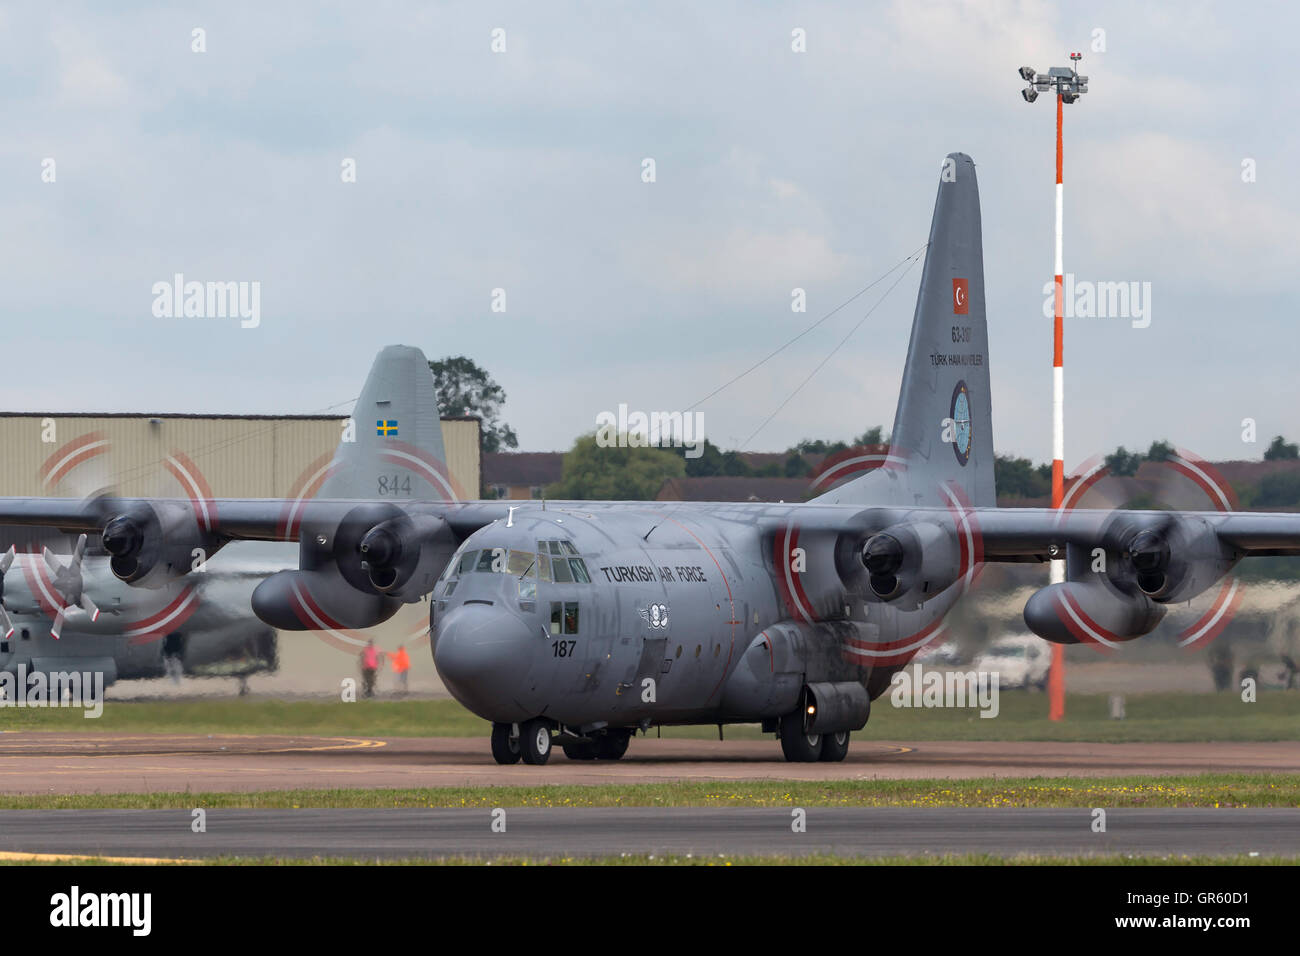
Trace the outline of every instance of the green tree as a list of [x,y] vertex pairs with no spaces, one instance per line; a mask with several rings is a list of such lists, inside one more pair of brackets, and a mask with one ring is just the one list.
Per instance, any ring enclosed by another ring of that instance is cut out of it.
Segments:
[[651,447],[599,447],[594,432],[579,437],[570,451],[564,455],[561,480],[546,489],[547,498],[595,500],[653,500],[666,479],[686,476],[684,458],[673,451]]
[[458,417],[475,416],[481,420],[482,447],[486,453],[518,448],[517,436],[513,429],[499,420],[501,409],[506,399],[505,391],[481,368],[466,356],[454,356],[428,363],[435,379],[439,414],[444,417]]
[[1146,459],[1153,462],[1157,462],[1166,461],[1175,454],[1175,448],[1169,443],[1162,440],[1157,440],[1152,443],[1146,455]]
[[1045,497],[1051,493],[1050,465],[1044,475],[1043,469],[1034,467],[1029,459],[996,454],[994,464],[996,488],[999,496],[1031,498]]
[[830,455],[849,447],[844,441],[829,442],[820,439],[816,440],[804,439],[788,450],[797,454],[819,454]]
[[1275,437],[1263,456],[1264,460],[1288,460],[1300,458],[1300,446],[1293,443],[1288,443],[1279,435]]
[[885,434],[882,426],[876,425],[868,429],[860,436],[854,440],[854,445],[881,445],[888,443],[888,436]]
[[1106,456],[1105,463],[1112,475],[1121,476],[1131,476],[1135,475],[1143,459],[1140,453],[1128,451],[1121,445],[1114,453]]
[[1300,473],[1288,470],[1264,476],[1259,482],[1258,491],[1252,498],[1251,506],[1260,509],[1286,508],[1300,505]]

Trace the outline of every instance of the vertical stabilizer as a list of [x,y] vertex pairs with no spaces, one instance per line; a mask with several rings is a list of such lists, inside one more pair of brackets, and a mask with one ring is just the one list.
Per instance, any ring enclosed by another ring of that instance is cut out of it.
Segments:
[[422,350],[407,346],[388,346],[376,357],[354,409],[352,441],[345,432],[326,477],[316,497],[343,499],[417,499],[452,500],[458,497],[447,472],[435,382]]
[[815,500],[829,503],[945,506],[951,502],[941,489],[946,484],[958,487],[971,506],[996,505],[987,332],[979,196],[973,159],[955,152],[947,157],[942,170],[891,441],[890,458],[899,460],[900,467],[881,468],[846,483]]

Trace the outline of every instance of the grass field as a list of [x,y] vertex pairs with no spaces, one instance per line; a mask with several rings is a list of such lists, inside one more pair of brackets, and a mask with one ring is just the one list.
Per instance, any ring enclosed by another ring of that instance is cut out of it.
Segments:
[[[887,696],[875,701],[872,719],[859,739],[923,740],[1156,741],[1249,741],[1294,740],[1300,737],[1300,692],[1263,692],[1257,703],[1243,703],[1236,694],[1192,693],[1150,693],[1126,697],[1127,720],[1109,719],[1107,695],[1071,695],[1065,722],[1049,722],[1045,695],[1010,691],[1001,695],[999,717],[987,719],[970,710],[904,709],[891,707]],[[376,700],[347,703],[326,699],[291,700],[226,698],[106,702],[102,718],[86,719],[79,710],[0,708],[0,728],[11,730],[55,730],[75,732],[259,733],[382,736],[488,736],[490,726],[450,699]],[[716,727],[664,727],[664,737],[716,738]],[[726,727],[729,739],[757,739],[762,736],[755,725]]]
[[0,809],[209,809],[592,807],[999,807],[1080,808],[1281,807],[1300,808],[1300,775],[1204,774],[1164,777],[979,779],[965,780],[864,780],[818,781],[749,780],[739,783],[689,781],[655,784],[501,786],[465,788],[333,789],[203,793],[49,794],[0,796]]

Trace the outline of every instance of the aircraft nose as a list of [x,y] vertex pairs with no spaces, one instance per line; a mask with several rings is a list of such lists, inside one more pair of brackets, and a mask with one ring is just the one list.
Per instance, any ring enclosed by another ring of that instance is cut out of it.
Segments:
[[520,701],[526,690],[525,683],[539,639],[518,616],[500,607],[479,603],[456,606],[437,622],[437,641],[434,653],[435,666],[450,693],[470,710],[485,719],[501,722],[513,722],[537,716],[526,712]]

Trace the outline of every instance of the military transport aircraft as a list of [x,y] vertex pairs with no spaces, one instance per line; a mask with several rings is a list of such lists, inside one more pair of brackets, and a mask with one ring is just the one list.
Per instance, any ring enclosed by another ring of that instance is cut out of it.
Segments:
[[[88,551],[87,535],[81,533],[70,555],[53,554],[47,547],[17,556],[14,548],[0,556],[0,671],[29,674],[75,671],[103,673],[105,685],[120,679],[152,678],[172,675],[245,677],[277,667],[277,636],[272,624],[256,617],[250,605],[255,589],[276,572],[298,567],[298,550],[291,542],[237,542],[201,562],[203,571],[173,577],[157,588],[137,589],[110,569],[111,558],[100,549]],[[415,463],[436,477],[434,492],[443,499],[454,497],[448,475],[431,371],[420,349],[399,346],[385,349],[376,357],[354,412],[363,426],[369,420],[398,419],[389,429],[404,437],[382,448],[366,439],[341,441],[335,459],[320,477],[318,493],[337,498],[368,494],[372,486],[356,484],[358,470],[341,465],[369,457],[376,468],[392,469],[394,461]],[[388,394],[418,393],[399,420],[384,399]],[[213,503],[195,499],[183,505],[199,520]],[[286,522],[299,502],[287,502]],[[196,566],[192,552],[187,566]]]
[[[1300,554],[1300,515],[996,508],[980,209],[974,162],[964,154],[950,154],[943,166],[889,452],[875,466],[808,503],[438,502],[436,481],[395,457],[396,474],[352,457],[351,501],[325,495],[303,504],[287,527],[283,500],[220,500],[210,522],[198,522],[187,501],[116,499],[84,505],[49,499],[0,499],[0,520],[101,534],[116,576],[147,588],[187,574],[194,547],[212,553],[231,540],[298,540],[300,567],[268,577],[252,597],[257,615],[277,627],[371,626],[430,593],[435,665],[453,696],[493,724],[492,751],[499,762],[546,763],[556,738],[570,758],[619,758],[634,731],[656,725],[755,722],[777,733],[788,760],[840,760],[892,675],[934,634],[984,562],[1066,559],[1067,579],[1036,592],[1024,608],[1029,629],[1050,641],[1115,643],[1149,633],[1166,609],[1207,589],[1246,554]],[[369,440],[383,443],[383,421],[412,415],[409,395],[395,394]]]

